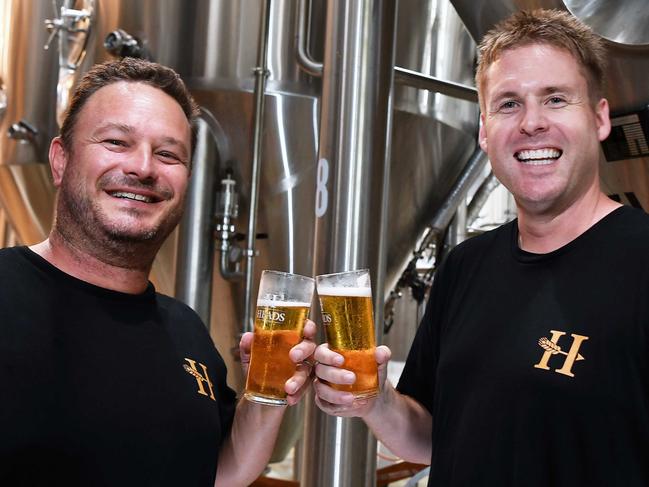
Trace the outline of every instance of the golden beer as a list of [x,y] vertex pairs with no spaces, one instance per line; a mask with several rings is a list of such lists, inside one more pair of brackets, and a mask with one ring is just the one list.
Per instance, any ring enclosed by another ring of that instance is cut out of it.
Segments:
[[292,347],[298,344],[301,339],[303,328],[309,312],[310,303],[281,302],[268,300],[258,300],[255,320],[254,335],[245,389],[245,397],[255,402],[278,405],[286,404],[286,393],[284,387],[285,383],[295,372],[296,364],[289,359],[289,352]]
[[355,373],[356,377],[355,383],[350,385],[329,384],[334,389],[353,393],[357,397],[370,397],[378,393],[378,380],[377,365],[375,357],[375,339],[371,288],[323,287],[319,285],[318,290],[327,340],[330,349],[342,355],[345,360],[342,367]]

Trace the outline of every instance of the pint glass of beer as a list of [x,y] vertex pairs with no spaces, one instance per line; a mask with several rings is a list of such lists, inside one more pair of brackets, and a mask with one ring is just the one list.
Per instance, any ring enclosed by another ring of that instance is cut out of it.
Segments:
[[376,349],[369,269],[316,276],[317,290],[321,306],[323,323],[329,348],[345,357],[343,367],[355,373],[356,381],[351,385],[329,384],[334,389],[353,393],[358,398],[372,397],[378,393],[378,378],[375,354]]
[[305,322],[308,316],[314,289],[314,279],[304,276],[276,271],[264,270],[262,274],[259,288],[254,329],[254,336],[244,395],[249,401],[270,405],[286,405],[285,382],[294,374],[296,365],[289,357],[289,350],[300,342]]

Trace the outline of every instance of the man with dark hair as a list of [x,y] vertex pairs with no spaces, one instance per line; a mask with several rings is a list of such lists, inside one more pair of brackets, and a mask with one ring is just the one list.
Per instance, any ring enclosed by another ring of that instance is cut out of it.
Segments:
[[589,29],[564,11],[539,10],[514,14],[488,33],[479,47],[481,55],[477,75],[481,111],[480,146],[488,153],[494,173],[515,197],[519,219],[456,246],[438,270],[427,307],[396,390],[385,379],[390,352],[385,346],[376,348],[382,389],[375,399],[355,401],[351,394],[334,390],[324,382],[353,383],[354,374],[343,369],[342,357],[321,344],[316,351],[316,400],[321,409],[331,414],[362,417],[380,440],[403,459],[430,464],[429,486],[649,486],[649,396],[647,338],[649,334],[649,218],[644,212],[620,205],[607,197],[599,188],[600,143],[610,132],[608,101],[603,98],[603,45]]
[[[192,149],[192,123],[199,111],[179,77],[170,69],[144,61],[127,59],[94,67],[81,82],[73,98],[60,136],[52,141],[49,155],[54,183],[58,188],[55,222],[48,239],[34,246],[0,250],[0,384],[4,398],[0,402],[0,484],[8,486],[248,486],[261,472],[269,458],[285,410],[236,400],[234,392],[227,387],[225,366],[200,318],[184,304],[157,293],[147,278],[158,249],[180,219],[188,182]],[[289,405],[298,402],[308,381],[309,366],[300,365],[286,384]],[[313,353],[314,323],[305,324],[305,340],[291,350],[291,359],[298,364]],[[253,335],[245,334],[239,344],[244,364],[248,359]]]

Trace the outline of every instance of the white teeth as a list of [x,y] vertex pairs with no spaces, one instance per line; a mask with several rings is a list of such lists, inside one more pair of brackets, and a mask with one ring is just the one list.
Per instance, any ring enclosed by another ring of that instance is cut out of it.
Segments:
[[561,156],[562,152],[560,150],[552,148],[546,148],[548,149],[527,150],[523,150],[515,154],[515,157],[520,161],[526,164],[535,165],[539,165],[550,164],[556,159]]
[[148,197],[143,195],[127,192],[111,192],[113,193],[109,193],[114,197],[129,199],[130,199],[143,202],[148,202],[146,203],[152,202],[151,198]]

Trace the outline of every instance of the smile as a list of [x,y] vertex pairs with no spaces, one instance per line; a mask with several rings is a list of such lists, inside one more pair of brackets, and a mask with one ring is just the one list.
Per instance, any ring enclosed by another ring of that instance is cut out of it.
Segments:
[[553,163],[556,160],[562,155],[562,151],[554,148],[543,148],[545,149],[523,150],[518,152],[514,155],[519,162],[530,165],[544,165]]
[[139,194],[132,193],[130,192],[117,191],[113,192],[109,192],[110,195],[117,198],[128,199],[141,202],[150,203],[155,202],[154,198]]

